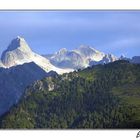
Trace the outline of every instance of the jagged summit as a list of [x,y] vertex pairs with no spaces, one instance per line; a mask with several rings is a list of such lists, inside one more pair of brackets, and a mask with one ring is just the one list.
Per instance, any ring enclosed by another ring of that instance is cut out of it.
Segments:
[[56,53],[52,55],[49,57],[47,57],[53,65],[54,65],[61,68],[73,68],[71,69],[85,68],[89,66],[90,61],[98,61],[102,60],[105,55],[104,53],[99,51],[92,47],[87,45],[80,45],[79,47],[75,49],[70,51],[65,49],[64,48],[60,50]]
[[94,48],[88,45],[81,45],[76,49],[79,50],[92,50],[96,52],[98,51]]
[[17,35],[17,39],[24,39],[22,37],[18,36]]
[[31,62],[30,59],[29,59],[32,53],[31,49],[30,48],[24,39],[25,38],[22,38],[19,36],[17,37],[11,41],[11,42],[8,46],[6,50],[2,53],[1,60],[4,65],[9,68],[9,67],[14,66],[20,64],[24,64],[25,62],[29,63],[27,62]]
[[88,59],[92,59],[96,61],[97,61],[101,60],[104,56],[105,54],[102,52],[101,52],[90,46],[85,45],[81,45],[80,48],[79,46],[77,50],[76,48],[76,52],[80,53],[82,55]]
[[118,58],[112,54],[105,54],[105,55],[101,61],[99,62],[102,63],[108,63],[113,62],[117,60],[118,60]]
[[64,54],[67,52],[67,49],[65,48],[60,49],[57,53],[56,51],[56,54],[61,54],[59,55]]
[[31,50],[24,38],[23,38],[19,36],[16,37],[16,38],[12,40],[8,47],[6,51],[11,51],[17,49],[23,49],[25,51],[31,51]]

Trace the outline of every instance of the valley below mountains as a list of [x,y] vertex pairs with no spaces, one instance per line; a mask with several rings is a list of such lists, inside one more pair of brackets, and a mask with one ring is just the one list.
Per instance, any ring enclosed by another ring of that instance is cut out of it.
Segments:
[[48,77],[41,80],[35,82],[28,87],[19,102],[19,103],[14,106],[5,114],[0,118],[0,127],[4,129],[40,129],[38,128],[47,129],[86,129],[121,128],[129,129],[132,128],[140,128],[140,64],[132,64],[129,62],[124,60],[120,60],[112,63],[107,64],[103,65],[98,65],[81,70],[61,75],[57,75],[53,77]]

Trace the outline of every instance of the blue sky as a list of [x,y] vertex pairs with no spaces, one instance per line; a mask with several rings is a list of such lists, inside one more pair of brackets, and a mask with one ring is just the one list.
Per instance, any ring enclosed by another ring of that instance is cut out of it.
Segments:
[[32,49],[36,52],[40,54],[46,54],[53,53],[57,51],[61,48],[67,48],[69,51],[82,45],[88,45],[92,46],[97,49],[106,53],[112,53],[117,56],[119,56],[122,54],[126,55],[127,57],[131,57],[135,55],[140,55],[140,11],[35,11],[0,11],[0,53],[6,49],[11,40],[19,36],[24,37],[27,42]]

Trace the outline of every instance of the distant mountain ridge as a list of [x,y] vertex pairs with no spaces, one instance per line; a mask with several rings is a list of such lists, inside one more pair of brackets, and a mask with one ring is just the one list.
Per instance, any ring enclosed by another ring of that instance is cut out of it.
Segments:
[[136,56],[132,57],[133,58],[129,61],[132,63],[134,63],[139,64],[140,62],[140,56]]
[[85,68],[92,65],[93,64],[102,64],[116,61],[118,58],[112,54],[106,54],[97,50],[92,47],[84,45],[81,45],[81,46],[74,50],[68,51],[68,50],[64,48],[59,50],[59,51],[54,54],[50,55],[45,55],[46,58],[50,60],[51,63],[57,67],[64,68],[70,68],[74,69]]
[[42,55],[45,57],[50,60],[51,63],[57,67],[64,68],[69,68],[74,69],[85,68],[89,66],[101,64],[105,64],[116,61],[117,60],[127,60],[132,63],[136,63],[139,64],[140,62],[140,56],[136,56],[132,57],[132,59],[126,57],[122,55],[119,57],[114,56],[116,55],[110,54],[106,54],[103,52],[99,51],[92,47],[90,46],[82,45],[76,49],[70,51],[65,48],[60,49],[59,51],[53,54]]
[[59,51],[53,54],[49,54],[43,55],[42,56],[38,54],[33,52],[27,43],[24,38],[18,36],[18,37],[12,40],[8,47],[2,54],[0,63],[0,67],[9,68],[13,66],[20,65],[24,64],[25,63],[33,62],[47,72],[51,71],[51,70],[55,71],[59,74],[68,73],[74,70],[86,68],[86,67],[99,64],[105,64],[116,61],[117,60],[128,60],[132,63],[140,63],[140,59],[139,56],[134,56],[132,59],[122,56],[119,58],[112,54],[107,54],[103,52],[99,51],[94,48],[90,46],[84,45],[82,45],[77,48],[73,50],[68,50],[65,48],[60,49]]

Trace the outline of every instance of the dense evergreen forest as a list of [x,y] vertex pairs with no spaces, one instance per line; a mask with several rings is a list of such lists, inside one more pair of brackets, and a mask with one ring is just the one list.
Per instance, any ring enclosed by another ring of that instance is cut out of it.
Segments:
[[132,64],[127,61],[120,60],[108,64],[95,66],[69,73],[70,74],[57,75],[53,77],[48,77],[36,82],[27,88],[24,95],[21,99],[19,103],[11,108],[10,111],[3,115],[0,119],[0,128],[26,128],[31,129],[35,128],[54,129],[83,129],[122,128],[140,128],[140,64]]

